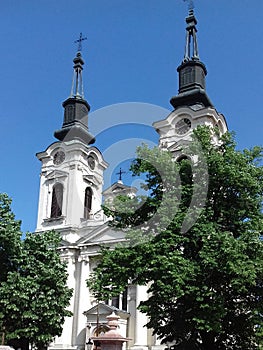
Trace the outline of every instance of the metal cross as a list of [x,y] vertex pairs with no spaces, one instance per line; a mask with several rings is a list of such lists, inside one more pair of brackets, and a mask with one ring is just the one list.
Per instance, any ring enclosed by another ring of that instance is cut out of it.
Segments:
[[124,171],[120,168],[119,172],[116,173],[116,175],[119,175],[119,181],[122,181],[122,174],[126,173],[126,171]]
[[189,10],[193,10],[194,8],[194,1],[192,0],[183,0],[184,2],[188,2],[188,8]]
[[80,39],[73,41],[76,43],[78,43],[78,51],[81,51],[82,49],[82,41],[87,40],[87,37],[83,38],[82,36],[82,32],[81,31],[79,38]]

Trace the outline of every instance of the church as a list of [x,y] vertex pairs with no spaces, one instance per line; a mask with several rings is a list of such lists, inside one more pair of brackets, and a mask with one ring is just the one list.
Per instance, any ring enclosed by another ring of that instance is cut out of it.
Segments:
[[[136,188],[123,184],[121,179],[104,190],[104,172],[109,165],[98,148],[93,146],[95,139],[88,127],[90,105],[84,97],[83,81],[82,76],[84,62],[80,47],[73,61],[73,79],[70,97],[63,102],[64,114],[63,125],[53,133],[57,140],[44,151],[36,154],[41,163],[41,169],[38,214],[36,233],[54,229],[61,233],[62,243],[60,249],[61,259],[67,263],[68,286],[74,290],[71,300],[70,310],[74,315],[66,319],[61,336],[56,338],[48,349],[86,350],[88,341],[97,335],[107,331],[107,316],[114,311],[119,317],[119,331],[122,336],[129,338],[127,348],[134,350],[163,349],[160,340],[152,336],[151,331],[143,327],[147,322],[146,316],[137,310],[140,301],[147,299],[147,287],[130,285],[123,294],[105,302],[95,300],[86,285],[86,281],[96,265],[100,254],[100,247],[106,244],[112,246],[125,239],[124,234],[109,227],[101,206],[104,200],[110,202],[116,195],[123,194],[131,196],[136,195]],[[205,64],[199,58],[197,39],[197,22],[193,9],[190,9],[186,21],[186,44],[182,62],[177,69],[179,77],[179,88],[178,95],[171,98],[171,113],[159,121],[154,122],[153,127],[159,135],[159,147],[173,153],[175,159],[186,156],[182,152],[182,145],[191,141],[191,131],[199,125],[206,125],[218,128],[219,134],[227,132],[227,124],[223,115],[216,110],[206,92],[205,79],[207,72]]]

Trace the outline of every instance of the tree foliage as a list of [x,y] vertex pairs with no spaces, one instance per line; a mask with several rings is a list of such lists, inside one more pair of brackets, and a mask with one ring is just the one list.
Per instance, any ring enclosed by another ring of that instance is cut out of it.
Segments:
[[5,194],[0,194],[0,262],[1,266],[0,277],[0,282],[5,281],[7,277],[7,273],[10,271],[15,271],[17,268],[17,262],[16,257],[20,255],[20,242],[21,232],[20,230],[21,222],[15,219],[15,217],[11,210],[11,199]]
[[262,148],[256,146],[250,150],[237,151],[233,136],[227,133],[222,137],[219,146],[214,145],[212,131],[205,127],[199,127],[195,130],[193,140],[184,151],[189,157],[178,162],[174,161],[169,153],[143,146],[138,149],[138,157],[132,166],[134,175],[146,174],[146,183],[150,192],[148,198],[117,198],[112,208],[106,208],[106,213],[112,217],[111,225],[128,233],[126,245],[120,245],[113,249],[106,248],[102,250],[101,260],[88,284],[99,299],[103,300],[121,292],[128,283],[143,285],[148,285],[149,299],[141,302],[139,308],[147,315],[149,320],[146,326],[162,339],[163,343],[172,342],[176,349],[257,349],[262,343],[263,313],[263,249],[262,234],[263,220],[262,209],[263,185]]
[[7,261],[5,270],[1,273],[0,294],[0,324],[2,332],[5,336],[7,342],[11,342],[18,339],[25,340],[40,349],[44,348],[51,341],[54,336],[61,334],[63,322],[66,316],[70,316],[70,312],[66,310],[71,296],[71,291],[67,286],[67,276],[65,264],[61,262],[59,254],[57,249],[60,243],[60,237],[58,233],[52,231],[39,234],[27,233],[24,240],[20,240],[20,223],[16,221],[10,207],[11,200],[5,195],[0,195],[1,200],[0,213],[0,231],[3,238],[1,249],[5,254],[2,254],[2,260]]

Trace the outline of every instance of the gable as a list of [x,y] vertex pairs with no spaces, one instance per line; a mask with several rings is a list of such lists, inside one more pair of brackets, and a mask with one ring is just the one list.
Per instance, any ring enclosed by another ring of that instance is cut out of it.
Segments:
[[82,232],[82,238],[77,241],[77,245],[80,246],[94,244],[113,244],[125,240],[125,233],[121,231],[117,230],[113,230],[112,228],[108,226],[108,223],[104,223],[104,224],[92,230],[87,231],[87,234],[86,234]]
[[98,314],[101,316],[107,316],[111,314],[113,312],[119,316],[124,319],[126,319],[129,317],[129,313],[123,310],[121,310],[113,306],[109,306],[109,305],[102,303],[98,303],[100,304],[97,304],[88,310],[82,313],[87,317],[89,316],[93,316]]

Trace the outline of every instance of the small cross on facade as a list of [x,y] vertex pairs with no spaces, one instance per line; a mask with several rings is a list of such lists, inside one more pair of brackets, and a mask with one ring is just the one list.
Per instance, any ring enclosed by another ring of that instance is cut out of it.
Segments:
[[81,31],[79,38],[80,39],[73,41],[76,43],[78,43],[78,51],[81,51],[82,49],[82,41],[87,40],[87,37],[84,37],[83,39],[82,33]]
[[122,181],[122,174],[127,173],[120,168],[119,172],[116,173],[116,175],[119,175],[119,181]]

